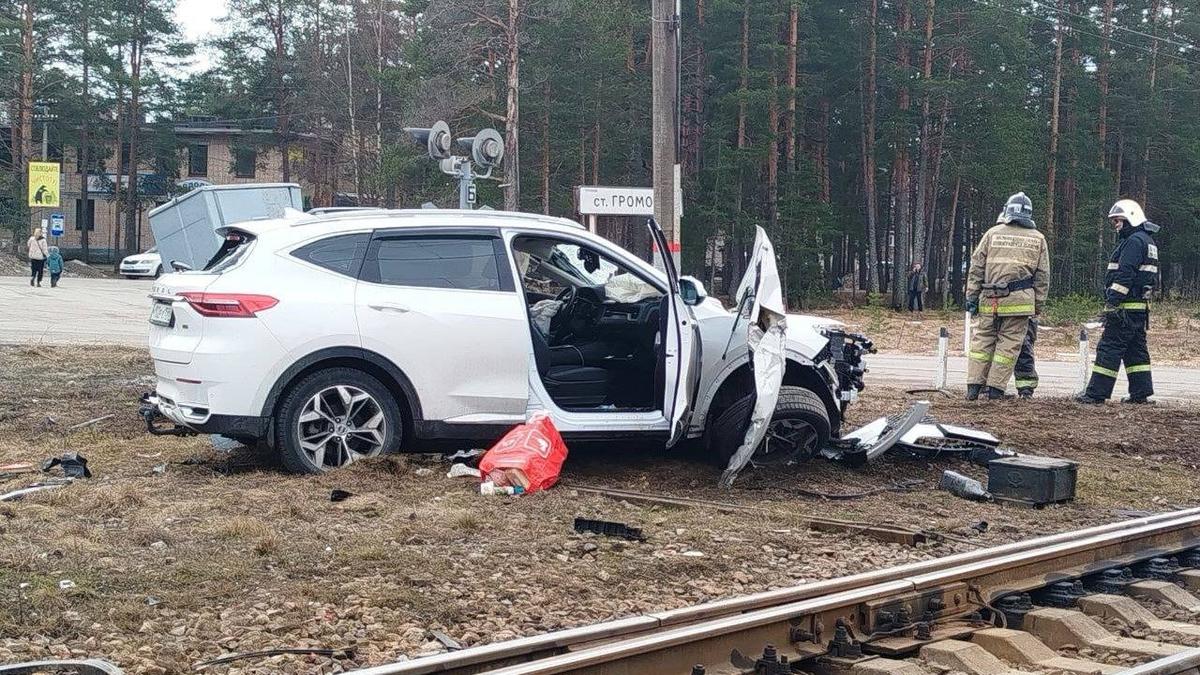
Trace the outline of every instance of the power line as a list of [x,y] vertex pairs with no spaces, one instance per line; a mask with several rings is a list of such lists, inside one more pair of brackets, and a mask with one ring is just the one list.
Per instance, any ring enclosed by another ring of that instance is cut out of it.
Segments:
[[[1179,41],[1147,33],[1117,24],[1112,24],[1112,28],[1116,30],[1123,30],[1138,36],[1175,45],[1185,49],[1196,50],[1200,50],[1200,48],[1193,44]],[[1047,10],[1088,21],[1093,21],[1093,18],[1085,15],[1074,13],[1068,10],[1050,6],[1039,2],[1036,0],[1031,0],[1032,4]]]

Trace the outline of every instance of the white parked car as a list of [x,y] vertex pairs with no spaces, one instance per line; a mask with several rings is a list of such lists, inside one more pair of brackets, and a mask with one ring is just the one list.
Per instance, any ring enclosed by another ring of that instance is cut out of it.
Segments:
[[124,258],[120,265],[120,273],[125,277],[159,277],[163,271],[162,261],[156,246],[143,253],[132,255]]
[[[486,446],[534,410],[547,410],[565,439],[657,439],[670,446],[688,437],[706,442],[717,457],[728,459],[742,440],[756,392],[747,344],[747,320],[761,279],[746,285],[739,314],[729,312],[694,279],[678,276],[668,259],[665,272],[572,221],[512,212],[414,210],[357,212],[248,222],[219,230],[227,240],[206,269],[166,274],[154,285],[149,343],[158,382],[149,404],[184,429],[271,444],[291,471],[318,472],[383,452],[451,446]],[[864,338],[841,333],[836,322],[801,316],[787,316],[786,369],[775,415],[753,461],[759,464],[791,461],[817,453],[841,428],[843,411],[862,387]],[[658,251],[669,250],[660,229],[649,223]],[[759,249],[746,268],[760,276]]]

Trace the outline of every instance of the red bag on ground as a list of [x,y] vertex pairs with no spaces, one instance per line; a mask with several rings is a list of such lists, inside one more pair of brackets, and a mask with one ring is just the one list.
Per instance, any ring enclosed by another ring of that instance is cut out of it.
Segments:
[[[525,492],[533,492],[549,488],[557,482],[562,466],[568,454],[567,447],[547,412],[534,413],[527,423],[514,427],[483,455],[478,466],[485,480],[489,475],[498,472],[512,474],[519,471],[528,484],[522,486]],[[523,482],[519,478],[509,483]]]

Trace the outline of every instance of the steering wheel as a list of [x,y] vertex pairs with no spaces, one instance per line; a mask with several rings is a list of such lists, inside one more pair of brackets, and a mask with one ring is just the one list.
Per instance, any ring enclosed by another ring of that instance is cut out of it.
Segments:
[[555,300],[562,303],[559,309],[551,319],[548,338],[553,338],[565,339],[568,335],[559,335],[564,329],[569,327],[569,321],[573,316],[577,299],[577,289],[573,286],[566,286],[556,295]]

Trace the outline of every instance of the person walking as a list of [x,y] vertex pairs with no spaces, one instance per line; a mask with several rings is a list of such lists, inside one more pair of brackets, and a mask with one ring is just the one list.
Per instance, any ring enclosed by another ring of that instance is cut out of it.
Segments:
[[58,246],[50,246],[48,256],[46,260],[46,268],[50,275],[51,288],[56,287],[64,269],[64,261]]
[[923,312],[923,295],[928,289],[928,282],[927,277],[923,271],[921,263],[913,263],[908,274],[907,284],[908,292],[908,310],[911,312],[916,311]]
[[987,399],[1002,399],[1014,370],[1015,362],[1028,331],[1030,317],[1040,314],[1049,291],[1049,254],[1045,237],[1037,230],[1032,215],[1032,203],[1022,191],[1009,198],[995,225],[984,234],[972,255],[966,288],[966,309],[976,318],[969,354],[967,400],[977,400],[986,389]]
[[41,228],[35,228],[31,236],[28,241],[28,256],[31,272],[30,285],[40,287],[42,282],[45,263],[49,253],[47,244]]
[[1104,313],[1103,332],[1096,349],[1096,357],[1087,388],[1074,399],[1085,404],[1101,404],[1110,399],[1122,362],[1128,379],[1129,395],[1123,402],[1137,404],[1151,404],[1149,397],[1154,394],[1146,331],[1149,324],[1149,298],[1158,280],[1158,248],[1152,235],[1160,230],[1159,226],[1147,220],[1140,205],[1132,200],[1125,199],[1115,202],[1107,217],[1118,233],[1118,244],[1110,259],[1104,281]]

